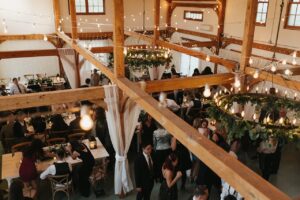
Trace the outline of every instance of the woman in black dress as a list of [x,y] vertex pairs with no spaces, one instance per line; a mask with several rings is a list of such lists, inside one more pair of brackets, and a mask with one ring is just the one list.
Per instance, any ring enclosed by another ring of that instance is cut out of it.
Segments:
[[180,171],[176,171],[176,168],[178,164],[178,159],[176,155],[177,154],[171,153],[167,158],[163,165],[162,169],[162,173],[164,178],[164,180],[161,185],[159,193],[159,200],[178,200],[178,196],[177,181],[181,178],[182,174]]
[[181,190],[185,190],[185,185],[187,177],[186,171],[192,168],[192,163],[190,158],[190,154],[187,148],[183,145],[177,140],[173,136],[171,144],[172,150],[177,156],[179,161],[178,168],[182,173],[181,188]]
[[89,178],[92,172],[95,162],[94,158],[88,147],[84,144],[77,141],[72,141],[70,142],[71,146],[70,152],[73,159],[79,158],[82,160],[82,164],[79,170],[79,188],[81,195],[85,197],[89,197],[90,193],[90,185]]

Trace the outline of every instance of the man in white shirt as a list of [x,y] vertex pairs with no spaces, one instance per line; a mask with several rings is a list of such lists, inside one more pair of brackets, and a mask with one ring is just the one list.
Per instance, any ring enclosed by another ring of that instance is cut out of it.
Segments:
[[[71,175],[71,173],[72,169],[70,164],[65,161],[65,153],[64,149],[58,149],[56,155],[57,153],[57,158],[56,162],[55,162],[51,165],[42,173],[41,173],[40,177],[42,180],[46,179],[48,175],[53,175],[57,176],[60,175],[64,175],[68,174]],[[70,180],[71,176],[69,179]]]
[[26,92],[26,88],[23,84],[19,83],[17,78],[13,78],[13,84],[10,89],[10,91],[11,95],[20,94],[25,94]]

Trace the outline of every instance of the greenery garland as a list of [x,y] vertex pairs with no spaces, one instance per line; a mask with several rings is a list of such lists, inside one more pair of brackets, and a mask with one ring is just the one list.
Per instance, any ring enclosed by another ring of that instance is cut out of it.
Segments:
[[250,102],[251,104],[256,106],[256,110],[260,110],[264,108],[270,108],[278,112],[282,109],[284,109],[295,112],[295,117],[299,117],[300,109],[300,102],[291,99],[280,97],[273,95],[262,94],[254,93],[248,93],[244,94],[226,94],[219,97],[215,97],[215,100],[210,101],[210,106],[207,111],[209,116],[222,124],[226,129],[228,133],[229,140],[241,138],[248,132],[250,137],[252,140],[261,139],[267,139],[270,134],[277,137],[285,137],[286,139],[294,141],[299,139],[299,135],[300,131],[299,127],[293,125],[286,119],[283,124],[278,125],[275,123],[268,123],[252,121],[246,120],[238,114],[232,114],[226,110],[232,107],[233,103],[237,103],[243,106]]
[[[135,70],[143,70],[148,68],[149,67],[156,67],[161,65],[165,65],[171,62],[172,61],[172,57],[168,49],[156,49],[150,48],[148,49],[128,49],[126,54],[125,57],[125,63],[130,69]],[[112,67],[114,62],[113,58],[113,54],[110,54],[109,59],[109,67]]]

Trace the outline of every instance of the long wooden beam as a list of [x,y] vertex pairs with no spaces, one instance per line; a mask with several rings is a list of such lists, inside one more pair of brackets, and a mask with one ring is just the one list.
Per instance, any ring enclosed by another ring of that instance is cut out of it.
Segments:
[[158,102],[149,95],[144,92],[126,78],[117,79],[116,83],[127,95],[137,103],[169,132],[199,158],[216,173],[243,195],[245,199],[266,200],[273,200],[275,199],[286,200],[290,198],[281,192],[254,172],[245,166],[236,159],[233,158],[226,152],[202,135],[199,135],[198,131],[189,125],[169,110],[160,106]]
[[154,0],[154,9],[153,13],[154,21],[154,31],[153,44],[156,45],[156,41],[159,40],[160,34],[159,30],[160,24],[160,0]]
[[59,0],[53,0],[53,10],[54,14],[55,30],[57,31],[60,25],[60,18],[61,14],[60,13],[60,9]]
[[68,90],[62,90],[50,92],[42,92],[38,93],[26,94],[7,96],[0,96],[0,111],[12,110],[17,109],[28,108],[32,107],[45,106],[59,104],[74,102],[78,102],[84,100],[99,100],[104,98],[104,89],[101,87],[92,87],[88,88],[84,88]]
[[207,75],[192,77],[182,78],[178,78],[162,80],[152,81],[146,82],[146,91],[150,93],[157,92],[176,90],[180,89],[184,89],[199,88],[205,86],[205,84],[212,85],[219,85],[231,83],[233,82],[234,75],[231,73],[226,73],[224,74]]
[[181,3],[173,2],[172,4],[171,2],[171,7],[175,9],[177,7],[186,7],[201,8],[215,8],[217,4],[217,3],[204,4],[202,3],[203,4],[199,3]]
[[217,35],[215,35],[199,32],[178,28],[170,27],[169,26],[168,31],[173,32],[175,32],[191,35],[199,37],[202,37],[217,41]]
[[[190,55],[194,57],[196,57],[200,59],[205,60],[207,56],[205,53],[198,51],[193,50],[179,45],[173,44],[169,42],[158,40],[157,43],[157,45],[173,50]],[[222,65],[230,70],[232,70],[236,67],[237,63],[234,61],[227,60],[216,56],[210,56],[210,62]],[[134,32],[132,32],[126,31],[125,34],[128,35],[150,42],[152,41],[152,37],[151,37]]]
[[[179,118],[168,109],[160,107],[157,101],[154,100],[151,96],[144,92],[136,85],[125,78],[115,78],[112,74],[112,79],[124,93],[140,105],[147,112],[163,125],[167,130],[179,140],[182,144],[186,146],[198,157],[215,172],[236,189],[247,199],[262,200],[272,200],[276,199],[285,200],[290,199],[287,196],[259,176],[257,174],[246,167],[237,160],[233,158],[227,153],[218,147],[206,138],[202,136],[192,127]],[[101,70],[103,70],[103,64],[96,60],[96,62],[90,52],[75,44],[73,46],[82,56]],[[60,37],[68,43],[70,42],[65,35],[60,33]],[[109,77],[111,74],[105,71],[105,74]]]
[[57,49],[49,49],[45,50],[32,50],[14,51],[0,51],[0,59],[16,58],[27,57],[34,57],[51,56],[58,56],[58,52]]
[[[259,75],[259,79],[260,79],[272,82],[273,80],[273,83],[280,85],[284,87],[298,91],[300,91],[300,82],[298,81],[286,79],[283,76],[279,75],[273,75],[273,78],[271,73],[265,71],[261,71]],[[247,74],[252,76],[255,73],[256,69],[251,67],[246,67],[245,72]]]
[[[43,40],[44,36],[44,34],[26,34],[24,35],[0,35],[0,41],[13,40]],[[46,34],[51,37],[56,37],[56,35],[54,34]]]
[[76,5],[75,0],[69,0],[70,15],[71,17],[71,31],[72,39],[78,39],[77,21],[76,9]]
[[213,41],[204,42],[198,41],[193,41],[189,42],[175,43],[178,45],[182,45],[182,46],[190,48],[195,47],[209,47],[207,48],[214,46],[216,46],[217,42]]

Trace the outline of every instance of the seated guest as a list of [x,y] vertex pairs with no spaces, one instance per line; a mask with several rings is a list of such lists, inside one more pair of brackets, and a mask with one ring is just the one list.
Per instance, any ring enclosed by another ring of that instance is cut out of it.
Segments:
[[10,89],[10,93],[11,95],[20,94],[25,94],[26,92],[26,88],[23,84],[19,83],[17,78],[13,78],[13,83]]
[[68,150],[70,154],[73,159],[77,159],[78,158],[82,160],[82,165],[80,166],[79,173],[79,181],[78,185],[81,195],[85,197],[89,197],[90,195],[90,183],[89,178],[92,172],[93,168],[95,164],[95,160],[92,154],[89,149],[86,145],[75,140],[71,141]]
[[36,134],[40,134],[45,132],[44,131],[46,130],[46,123],[44,118],[39,116],[37,117],[32,118],[31,122],[33,127]]
[[56,153],[57,157],[55,158],[57,158],[56,162],[55,162],[51,165],[42,173],[41,173],[40,177],[42,180],[46,179],[48,175],[56,175],[54,176],[63,175],[69,174],[70,175],[72,170],[71,165],[65,161],[65,150],[63,149],[58,149]]
[[203,186],[196,186],[193,196],[188,199],[190,200],[208,200],[208,190],[206,186],[202,185]]
[[84,88],[92,86],[91,85],[91,80],[92,79],[89,78],[85,79],[85,84],[80,86],[80,88]]
[[151,156],[152,151],[152,147],[151,143],[142,143],[142,152],[136,159],[134,165],[135,178],[137,195],[136,199],[139,200],[150,200],[151,193],[154,185],[154,177],[153,164],[153,160]]
[[70,130],[76,130],[81,129],[80,124],[80,120],[81,120],[80,116],[80,112],[76,112],[75,115],[76,118],[72,121],[71,121],[69,126]]
[[210,67],[208,66],[206,67],[205,67],[203,71],[202,70],[201,75],[209,75],[214,73],[212,72]]
[[235,196],[231,195],[227,195],[223,200],[237,200],[237,198]]
[[23,111],[18,111],[16,116],[16,120],[14,124],[13,131],[14,129],[14,137],[19,138],[23,138],[27,135],[28,131],[27,130],[27,126],[25,120],[26,115],[25,114]]
[[197,68],[195,68],[193,73],[192,76],[197,76],[201,75],[199,69]]
[[9,94],[7,94],[5,85],[1,85],[0,88],[0,96],[6,96]]
[[7,118],[7,120],[6,124],[2,126],[0,133],[1,141],[3,142],[5,138],[12,138],[14,137],[14,133],[13,126],[14,128],[15,117],[13,113],[13,112],[8,111],[10,112],[8,112],[4,114],[6,115],[2,116]]
[[62,116],[63,115],[57,114],[55,115],[53,115],[50,120],[51,120],[52,124],[51,129],[53,131],[65,131],[69,129],[68,125],[65,122]]
[[99,86],[100,79],[100,75],[97,73],[98,71],[99,70],[95,69],[94,68],[93,73],[91,76],[91,86]]
[[24,190],[24,184],[21,180],[17,179],[15,179],[11,184],[9,190],[9,200],[33,200],[34,196],[35,198],[36,190],[33,189],[29,190]]

